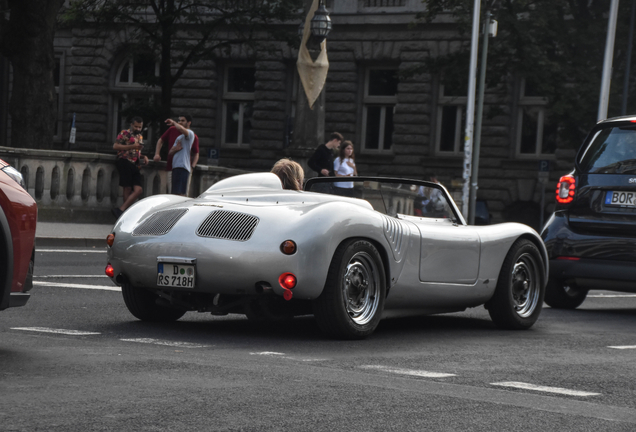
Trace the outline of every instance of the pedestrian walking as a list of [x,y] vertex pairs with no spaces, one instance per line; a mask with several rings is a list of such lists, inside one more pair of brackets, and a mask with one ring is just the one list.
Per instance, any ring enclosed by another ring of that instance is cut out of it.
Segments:
[[[320,177],[334,176],[334,150],[337,150],[344,139],[342,135],[338,132],[334,132],[330,135],[330,139],[328,142],[317,147],[312,157],[308,161],[309,167],[317,173],[319,178]],[[331,184],[316,184],[313,189],[313,191],[325,193],[331,193],[333,188]]]
[[140,153],[143,148],[143,138],[142,134],[143,120],[141,117],[133,117],[129,128],[120,132],[112,148],[117,151],[116,167],[119,174],[119,184],[123,189],[123,197],[124,201],[121,206],[112,208],[111,211],[117,218],[140,197],[143,191],[142,185],[141,166],[148,164],[148,158]]
[[[355,163],[355,157],[353,143],[347,139],[340,147],[339,156],[334,161],[334,173],[336,177],[350,177],[358,175]],[[354,197],[354,186],[353,182],[336,182],[334,185],[334,190],[336,194],[344,196]]]

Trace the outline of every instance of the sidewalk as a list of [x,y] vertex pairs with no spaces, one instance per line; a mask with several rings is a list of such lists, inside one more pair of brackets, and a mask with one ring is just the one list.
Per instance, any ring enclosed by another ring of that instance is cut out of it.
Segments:
[[106,247],[106,237],[111,231],[113,224],[94,224],[80,223],[38,222],[36,229],[36,247],[40,248],[43,247]]

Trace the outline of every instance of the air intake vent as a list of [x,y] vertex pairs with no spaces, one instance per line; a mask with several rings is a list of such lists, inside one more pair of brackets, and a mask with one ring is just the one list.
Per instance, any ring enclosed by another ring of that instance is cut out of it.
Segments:
[[133,230],[132,236],[157,236],[164,235],[171,230],[181,217],[187,213],[188,209],[171,209],[157,212],[145,220]]
[[197,235],[203,237],[224,239],[238,241],[246,241],[251,237],[259,221],[258,217],[242,213],[224,210],[218,210],[211,213],[201,224],[197,230]]
[[384,233],[386,238],[390,243],[392,247],[392,252],[396,261],[401,261],[404,247],[403,237],[404,233],[404,227],[400,221],[396,219],[387,216],[383,216],[384,220]]

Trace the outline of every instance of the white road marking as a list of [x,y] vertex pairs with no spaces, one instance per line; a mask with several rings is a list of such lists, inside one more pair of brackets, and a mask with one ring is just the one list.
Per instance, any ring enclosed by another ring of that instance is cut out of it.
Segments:
[[628,346],[608,346],[608,348],[617,349],[636,349],[636,345],[630,345],[632,346],[626,345]]
[[274,356],[285,359],[297,361],[308,362],[320,361],[324,361],[329,360],[324,358],[307,358],[292,356],[288,356],[283,353],[264,351],[266,352],[253,352],[249,354],[251,355]]
[[106,278],[109,276],[103,275],[43,275],[37,276],[39,275],[34,275],[35,280],[36,279],[43,278]]
[[208,346],[184,342],[167,341],[149,338],[131,338],[129,339],[120,339],[121,341],[128,342],[132,342],[158,345],[175,347],[186,348],[203,348]]
[[442,378],[456,376],[455,374],[434,372],[396,368],[394,368],[378,365],[364,365],[359,367],[365,369],[371,369],[378,370],[386,372],[405,375],[422,377],[431,378]]
[[632,298],[636,297],[636,294],[599,294],[597,295],[589,295],[586,297],[591,298]]
[[37,281],[33,281],[33,285],[37,286],[60,287],[68,288],[91,289],[98,290],[117,291],[121,291],[121,288],[117,286],[107,286],[95,285],[77,284],[73,284],[54,282]]
[[36,248],[36,252],[41,253],[107,253],[106,249],[101,250],[101,249],[78,250],[76,249],[40,249]]
[[57,329],[42,327],[16,327],[10,329],[17,330],[38,332],[53,333],[57,334],[74,335],[80,336],[85,335],[98,335],[102,333],[96,332],[92,332],[76,330],[62,329]]
[[541,386],[527,383],[517,382],[501,382],[497,383],[491,383],[491,385],[509,387],[538,391],[545,392],[554,393],[572,396],[596,396],[601,394],[599,393],[587,392],[555,387]]

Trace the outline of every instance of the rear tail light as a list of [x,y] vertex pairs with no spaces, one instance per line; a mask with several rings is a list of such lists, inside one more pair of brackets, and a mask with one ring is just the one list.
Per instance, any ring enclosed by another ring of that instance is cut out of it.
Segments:
[[566,204],[571,203],[574,199],[576,188],[576,181],[574,177],[570,175],[566,175],[561,177],[557,185],[556,190],[556,201],[561,204]]

